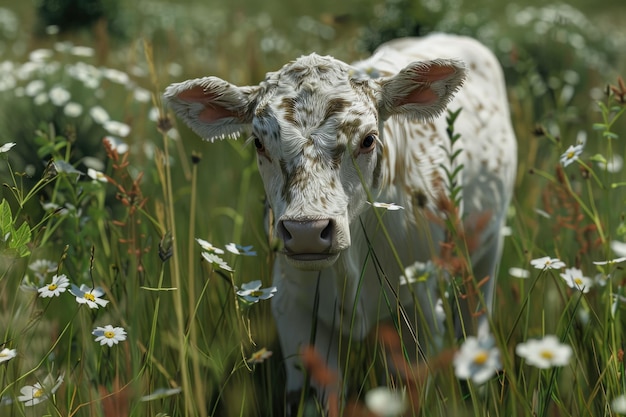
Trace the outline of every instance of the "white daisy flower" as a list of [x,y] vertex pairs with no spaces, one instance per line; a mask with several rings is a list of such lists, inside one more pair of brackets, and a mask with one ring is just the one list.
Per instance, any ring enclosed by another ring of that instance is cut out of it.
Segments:
[[577,268],[566,268],[564,273],[559,274],[565,281],[569,287],[579,290],[584,293],[588,293],[594,282],[591,278],[584,276],[582,271]]
[[64,378],[63,373],[55,380],[50,373],[46,377],[42,383],[38,382],[33,385],[28,385],[21,388],[21,395],[17,397],[19,401],[24,403],[25,406],[32,406],[47,400],[52,395],[56,392],[62,383]]
[[91,178],[96,181],[103,182],[108,182],[106,175],[99,171],[92,168],[88,168],[87,173],[87,175]]
[[564,262],[561,261],[557,258],[544,257],[540,258],[534,259],[530,262],[533,267],[539,269],[560,269],[566,266]]
[[91,332],[96,337],[95,341],[100,343],[102,346],[107,345],[111,348],[115,344],[117,344],[121,341],[127,340],[126,339],[127,334],[124,328],[120,327],[114,327],[110,325],[107,325],[103,327],[97,327]]
[[277,288],[273,286],[263,289],[261,288],[262,284],[261,280],[256,280],[246,283],[242,284],[241,289],[237,290],[237,295],[238,295],[248,302],[252,303],[256,303],[260,300],[265,300],[271,298],[277,292]]
[[16,349],[11,349],[5,348],[0,351],[0,363],[8,361],[15,357],[16,357],[17,353]]
[[482,384],[489,380],[502,366],[500,362],[500,353],[491,336],[479,338],[468,336],[456,355],[453,362],[457,378],[466,380],[470,379],[477,384]]
[[381,386],[370,390],[365,395],[365,404],[370,411],[379,416],[390,417],[394,417],[403,415],[407,411],[408,405],[405,391],[393,390],[385,386]]
[[5,153],[11,150],[17,144],[14,142],[9,142],[7,143],[6,143],[1,146],[0,147],[0,154]]
[[556,366],[564,366],[568,364],[573,351],[569,345],[561,344],[556,336],[552,335],[547,335],[542,339],[532,339],[524,343],[521,343],[516,346],[516,354],[525,359],[528,364],[543,369],[547,369]]
[[256,256],[256,252],[252,250],[253,246],[246,246],[238,245],[234,243],[230,243],[226,245],[225,244],[225,249],[234,254],[248,256]]
[[103,124],[111,119],[108,113],[105,109],[100,106],[95,106],[90,109],[89,113],[91,117],[95,122],[99,124]]
[[76,301],[80,304],[87,304],[90,308],[95,309],[100,307],[104,307],[110,302],[101,298],[105,293],[101,288],[91,288],[85,285],[86,284],[81,284],[80,288],[73,284],[71,286],[70,292],[76,297]]
[[561,155],[560,160],[561,164],[565,167],[577,160],[582,153],[583,149],[584,149],[582,145],[570,145],[568,149]]
[[63,111],[66,116],[71,117],[79,117],[82,113],[83,112],[83,108],[81,104],[74,102],[68,102],[64,107]]
[[221,249],[214,246],[209,242],[205,240],[199,238],[195,238],[196,242],[202,247],[202,249],[208,252],[218,254],[225,254],[224,250]]
[[50,90],[49,95],[50,101],[56,106],[63,106],[71,99],[71,94],[64,88],[60,86],[55,86]]
[[206,261],[212,264],[216,264],[220,268],[230,272],[234,272],[234,269],[228,265],[225,261],[214,253],[204,252],[202,252],[201,255]]
[[516,267],[510,267],[508,271],[511,276],[516,278],[525,279],[530,277],[530,272],[527,270],[522,268]]
[[53,275],[51,283],[42,287],[38,289],[39,296],[43,298],[50,297],[50,298],[59,296],[63,292],[65,292],[67,288],[70,284],[69,279],[63,274],[61,275]]
[[110,134],[122,137],[127,137],[130,132],[130,126],[124,123],[118,121],[112,120],[108,120],[103,123],[104,129]]

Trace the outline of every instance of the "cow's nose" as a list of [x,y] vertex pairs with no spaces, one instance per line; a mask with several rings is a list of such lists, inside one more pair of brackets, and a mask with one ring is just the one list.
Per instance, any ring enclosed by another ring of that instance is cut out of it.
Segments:
[[279,237],[283,240],[285,249],[288,253],[297,254],[311,254],[328,253],[331,249],[333,237],[333,222],[328,219],[321,219],[319,220],[308,220],[304,221],[292,220],[280,220],[278,229]]

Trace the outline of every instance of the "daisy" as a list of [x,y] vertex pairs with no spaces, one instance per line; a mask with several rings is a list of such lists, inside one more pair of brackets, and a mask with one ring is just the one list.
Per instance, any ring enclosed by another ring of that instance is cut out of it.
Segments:
[[542,257],[530,261],[531,265],[538,269],[558,269],[562,268],[566,266],[564,262],[560,261],[558,258]]
[[560,275],[565,281],[569,287],[582,291],[584,293],[588,293],[594,282],[591,278],[584,276],[581,270],[577,268],[566,268],[565,273],[561,273]]
[[511,276],[516,278],[525,279],[530,277],[530,272],[527,270],[522,268],[516,267],[510,267],[508,271]]
[[500,353],[495,344],[492,336],[479,338],[469,336],[465,341],[458,352],[456,354],[453,362],[457,378],[466,380],[470,379],[477,384],[482,384],[488,380],[501,368],[500,357]]
[[227,264],[224,260],[215,254],[213,253],[206,252],[202,252],[201,255],[206,261],[212,264],[215,264],[221,268],[227,271],[232,272],[235,270]]
[[92,168],[88,168],[87,173],[87,175],[91,178],[96,181],[104,182],[104,183],[108,182],[106,175],[99,171]]
[[561,344],[556,336],[552,335],[547,335],[542,339],[534,339],[530,340],[525,343],[521,343],[516,346],[516,351],[517,355],[525,359],[528,364],[543,369],[547,369],[556,366],[563,366],[567,364],[572,354],[572,349],[569,345]]
[[5,153],[12,149],[16,144],[15,142],[10,142],[6,143],[1,146],[0,147],[0,154],[3,153]]
[[13,358],[17,355],[16,350],[17,349],[11,349],[5,348],[0,351],[0,363],[8,361]]
[[375,202],[370,204],[374,207],[381,208],[383,208],[390,211],[394,211],[402,209],[404,209],[404,207],[397,205],[394,203]]
[[121,341],[127,340],[126,339],[127,332],[121,327],[114,327],[110,325],[107,325],[103,327],[98,327],[93,330],[92,333],[96,337],[95,341],[100,343],[102,346],[107,345],[111,348],[115,344],[117,344]]
[[116,151],[120,155],[125,153],[129,151],[129,146],[125,142],[118,138],[114,136],[106,136],[103,140],[107,141],[111,149]]
[[90,308],[95,309],[99,308],[99,306],[104,307],[110,302],[101,298],[105,293],[101,288],[94,288],[92,289],[84,284],[81,284],[80,288],[73,284],[71,286],[70,292],[76,297],[76,301],[80,304],[87,304]]
[[255,351],[247,361],[250,364],[258,364],[264,362],[264,361],[272,356],[273,352],[268,350],[264,347],[256,352]]
[[243,283],[241,289],[236,293],[246,301],[250,303],[256,303],[260,300],[265,300],[271,298],[277,292],[277,288],[273,286],[261,290],[262,283],[259,279],[248,283]]
[[50,297],[50,298],[59,296],[63,292],[65,292],[67,288],[70,284],[68,279],[65,274],[60,275],[53,275],[51,283],[42,287],[38,289],[39,296],[43,298]]
[[619,414],[626,414],[626,394],[621,395],[621,396],[614,398],[612,402],[611,403],[611,407],[614,413]]
[[252,250],[253,246],[244,246],[238,245],[234,243],[230,243],[225,246],[225,249],[232,253],[239,255],[250,256],[256,256],[256,252]]
[[81,104],[74,102],[68,102],[64,107],[63,111],[66,116],[71,117],[79,117],[82,113],[83,112],[83,108]]
[[40,403],[46,400],[58,390],[63,381],[64,377],[62,373],[55,381],[51,374],[48,374],[42,383],[38,382],[34,385],[29,385],[22,387],[20,391],[22,395],[18,396],[18,400],[24,403],[25,406],[32,406]]
[[399,279],[399,285],[408,285],[417,282],[425,282],[428,277],[436,273],[436,268],[434,264],[430,261],[423,263],[418,261],[405,268],[404,275],[401,275]]
[[104,129],[110,134],[122,137],[127,137],[130,132],[130,126],[124,123],[118,121],[112,120],[108,120],[103,123]]
[[218,254],[224,254],[225,252],[221,249],[217,248],[207,241],[199,238],[195,238],[196,242],[202,247],[202,249],[208,252]]
[[626,257],[622,257],[614,259],[603,261],[594,261],[593,264],[598,265],[611,265],[616,263],[620,263],[626,261]]
[[95,106],[90,109],[89,113],[91,117],[95,122],[99,124],[103,124],[111,119],[108,113],[105,109],[100,106]]
[[405,413],[408,407],[405,391],[393,390],[385,386],[381,386],[368,391],[365,396],[365,404],[370,411],[379,416],[391,417],[394,416],[399,416]]
[[67,90],[60,86],[55,86],[50,90],[49,95],[50,101],[56,106],[63,106],[70,100],[71,96]]
[[579,145],[573,146],[575,145],[570,145],[568,149],[561,155],[560,160],[561,164],[565,167],[567,166],[579,158],[583,150],[583,146]]

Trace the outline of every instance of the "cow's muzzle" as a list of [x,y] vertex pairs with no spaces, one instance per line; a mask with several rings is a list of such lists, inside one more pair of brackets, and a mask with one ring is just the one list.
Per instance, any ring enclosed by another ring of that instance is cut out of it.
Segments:
[[301,269],[318,270],[331,265],[336,261],[339,255],[333,248],[333,244],[336,233],[335,228],[335,223],[329,219],[302,220],[287,219],[279,221],[278,227],[278,234],[284,244],[284,252],[290,263]]

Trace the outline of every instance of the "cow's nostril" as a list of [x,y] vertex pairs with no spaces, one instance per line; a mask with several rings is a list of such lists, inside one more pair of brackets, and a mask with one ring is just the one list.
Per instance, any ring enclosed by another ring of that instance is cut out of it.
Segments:
[[328,219],[321,219],[317,220],[305,220],[301,221],[295,220],[283,220],[279,222],[278,229],[279,236],[283,241],[285,249],[288,253],[299,254],[304,254],[309,253],[314,254],[329,253],[332,247],[334,232],[334,222]]
[[329,221],[327,226],[323,229],[320,235],[320,239],[327,241],[332,241],[333,233],[333,222]]

